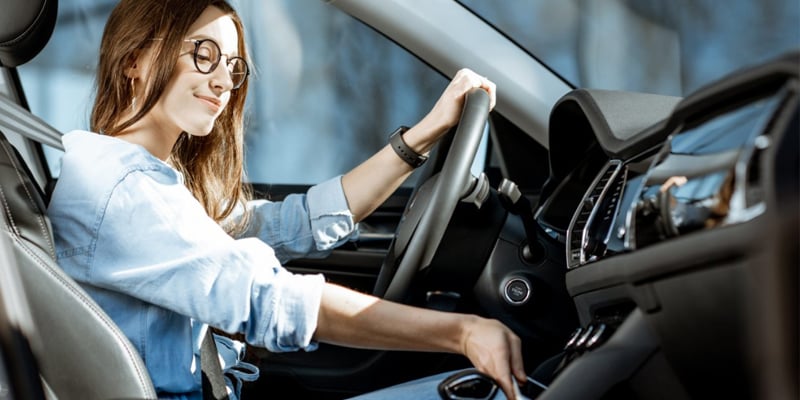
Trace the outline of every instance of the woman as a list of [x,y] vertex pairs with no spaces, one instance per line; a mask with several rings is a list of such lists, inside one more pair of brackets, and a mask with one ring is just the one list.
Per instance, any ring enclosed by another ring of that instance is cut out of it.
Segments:
[[[197,399],[201,394],[198,348],[208,326],[243,334],[249,343],[275,351],[313,350],[319,341],[368,348],[455,352],[467,356],[477,368],[494,377],[506,393],[511,393],[513,375],[524,383],[519,339],[501,323],[474,316],[435,312],[388,302],[325,282],[321,276],[292,275],[279,264],[299,256],[322,256],[352,236],[357,223],[384,201],[414,169],[388,146],[350,172],[311,188],[307,194],[291,196],[281,203],[249,200],[242,182],[243,114],[249,71],[241,21],[226,1],[122,0],[112,12],[103,34],[97,80],[97,95],[91,118],[92,132],[75,131],[65,135],[61,175],[48,211],[53,226],[59,264],[91,294],[138,348],[160,397]],[[477,86],[488,91],[494,105],[494,84],[466,69],[458,73],[429,114],[401,137],[414,152],[426,153],[445,132],[457,122],[466,91]],[[223,359],[232,343],[221,341]]]

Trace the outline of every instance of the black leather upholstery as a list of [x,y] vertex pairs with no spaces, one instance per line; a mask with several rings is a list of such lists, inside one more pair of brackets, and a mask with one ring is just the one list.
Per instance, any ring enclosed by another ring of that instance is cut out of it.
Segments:
[[41,354],[37,354],[43,378],[59,399],[156,398],[155,393],[145,368],[137,352],[123,334],[93,300],[56,265],[49,221],[44,213],[44,205],[38,190],[11,145],[3,135],[0,139],[0,205],[4,218],[4,231],[11,239],[35,325],[42,338]]
[[[114,323],[86,293],[57,266],[50,224],[46,216],[42,193],[22,159],[0,131],[0,212],[3,216],[0,228],[9,237],[12,244],[35,326],[42,339],[36,356],[49,396],[61,399],[139,399],[157,397],[142,361],[135,349]],[[56,0],[0,0],[0,48],[0,59],[4,66],[15,65],[31,58],[44,46],[55,24],[45,21],[56,16]]]
[[29,61],[45,46],[51,35],[56,22],[57,10],[57,0],[3,0],[0,15],[0,66],[15,67]]

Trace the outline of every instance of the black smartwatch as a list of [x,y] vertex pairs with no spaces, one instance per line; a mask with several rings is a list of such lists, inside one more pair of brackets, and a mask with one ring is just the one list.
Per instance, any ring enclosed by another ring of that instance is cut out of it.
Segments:
[[428,157],[420,154],[416,152],[408,146],[402,138],[403,134],[411,128],[404,126],[400,126],[389,136],[389,143],[398,156],[413,168],[417,168],[424,164]]

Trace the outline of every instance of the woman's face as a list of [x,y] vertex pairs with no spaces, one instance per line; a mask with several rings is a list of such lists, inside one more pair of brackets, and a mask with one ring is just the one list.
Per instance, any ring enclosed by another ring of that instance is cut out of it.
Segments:
[[[226,64],[229,58],[238,55],[238,34],[233,20],[216,7],[209,6],[200,16],[189,29],[186,39],[200,40],[211,39],[220,47],[222,58],[214,71],[207,74],[202,73],[195,67],[194,58],[195,43],[191,41],[184,42],[172,77],[160,99],[146,117],[160,129],[184,131],[191,135],[204,136],[210,132],[216,119],[228,103],[233,85]],[[137,61],[145,72],[149,68],[151,53],[146,52]]]

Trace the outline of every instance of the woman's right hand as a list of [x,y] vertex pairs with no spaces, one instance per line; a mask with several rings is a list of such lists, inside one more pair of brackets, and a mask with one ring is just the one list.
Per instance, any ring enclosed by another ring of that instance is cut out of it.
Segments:
[[520,339],[507,327],[498,321],[468,314],[452,313],[414,307],[381,299],[332,284],[325,284],[323,291],[314,339],[328,343],[365,348],[395,350],[440,351],[463,354],[472,362],[475,368],[493,378],[505,393],[508,399],[515,399],[512,374],[518,382],[525,383],[527,379],[522,360]]
[[445,132],[450,128],[456,125],[460,118],[466,96],[473,88],[483,88],[488,94],[490,99],[489,110],[493,109],[496,103],[496,85],[486,77],[481,76],[467,68],[459,70],[445,89],[426,118],[435,121],[434,126],[439,126],[441,131]]
[[489,110],[493,109],[496,102],[496,85],[487,78],[479,75],[471,70],[465,68],[458,71],[428,114],[403,137],[411,141],[410,146],[419,153],[425,153],[451,128],[457,124],[461,116],[467,94],[474,88],[481,88],[487,92],[490,99]]
[[470,316],[465,324],[462,336],[462,353],[472,362],[476,369],[492,377],[498,384],[508,399],[515,399],[512,375],[518,382],[525,383],[527,379],[523,364],[521,349],[521,339],[507,327],[498,321],[475,316]]

